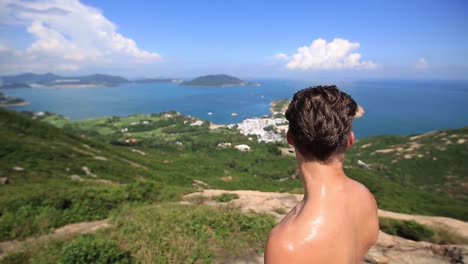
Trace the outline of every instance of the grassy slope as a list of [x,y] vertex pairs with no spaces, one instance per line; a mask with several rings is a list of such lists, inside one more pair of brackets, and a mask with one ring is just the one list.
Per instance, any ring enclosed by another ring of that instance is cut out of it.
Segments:
[[[347,164],[351,165],[353,171],[357,169],[357,160],[363,161],[371,166],[367,177],[368,185],[377,195],[379,202],[386,204],[385,207],[404,212],[443,215],[466,220],[468,216],[466,205],[468,201],[466,183],[468,176],[468,167],[465,161],[468,156],[468,128],[442,130],[420,136],[409,137],[405,136],[383,136],[373,137],[361,140],[347,153]],[[415,191],[403,194],[403,189],[411,189]],[[382,183],[391,181],[392,185],[387,186]],[[397,195],[388,195],[392,193]]]
[[[360,140],[347,152],[346,173],[364,184],[375,194],[381,208],[389,210],[409,213],[448,216],[468,220],[468,212],[466,208],[466,191],[462,188],[468,174],[468,166],[463,165],[463,159],[468,156],[466,144],[458,144],[459,140],[468,139],[468,128],[443,131],[415,138],[404,136],[379,136]],[[121,141],[131,136],[138,139],[142,147],[166,149],[165,153],[177,153],[180,157],[171,157],[172,169],[185,165],[197,178],[205,181],[217,188],[234,189],[255,189],[271,191],[287,191],[302,192],[297,179],[280,182],[274,180],[285,178],[294,173],[296,164],[292,158],[277,157],[276,144],[260,144],[247,140],[236,132],[228,129],[209,130],[206,124],[197,128],[188,126],[195,121],[183,116],[167,120],[160,115],[136,115],[123,118],[106,118],[82,120],[71,122],[64,120],[61,126],[76,131],[92,131],[93,135],[107,141],[111,138]],[[230,149],[221,150],[215,146],[222,141],[237,144],[245,143],[253,147],[253,152],[246,154]],[[401,149],[390,153],[376,153],[374,151],[388,148]],[[358,159],[372,165],[368,170],[357,165]],[[235,176],[231,182],[220,181],[220,176]],[[118,132],[123,128],[128,128],[130,134]],[[149,121],[149,125],[140,125],[144,120]],[[176,146],[178,140],[184,146]],[[409,154],[411,159],[404,158]],[[449,139],[452,143],[446,144]],[[432,194],[437,191],[437,195]],[[187,123],[184,127],[183,122]]]
[[[432,192],[434,191],[447,194],[452,197],[464,199],[467,201],[467,187],[462,184],[468,180],[468,166],[465,165],[468,154],[468,127],[465,128],[438,131],[421,136],[410,137],[392,136],[383,136],[360,140],[350,152],[354,159],[360,159],[368,163],[371,163],[373,167],[386,177],[404,186],[417,186],[421,189]],[[387,153],[378,152],[380,151],[392,151]]]
[[[95,235],[100,238],[113,240],[139,260],[149,257],[154,260],[163,256],[152,249],[156,248],[166,253],[171,250],[174,259],[221,260],[229,256],[222,248],[235,248],[239,254],[253,248],[258,249],[271,223],[260,216],[247,217],[246,224],[255,224],[249,232],[238,231],[239,225],[229,219],[241,219],[235,212],[227,212],[204,208],[189,210],[164,204],[148,206],[140,204],[176,200],[182,194],[193,190],[192,185],[194,179],[204,181],[213,188],[300,192],[300,180],[288,178],[296,172],[294,158],[281,156],[277,150],[278,144],[260,144],[241,135],[236,131],[225,128],[210,130],[206,122],[201,126],[190,126],[195,120],[184,116],[166,117],[161,114],[124,117],[110,117],[76,121],[70,121],[58,116],[47,116],[44,120],[64,129],[0,109],[0,177],[10,177],[11,185],[0,185],[0,240],[22,237],[47,232],[66,223],[103,218],[113,214],[115,223],[132,223],[128,225],[118,224],[116,228]],[[450,186],[450,180],[465,180],[466,166],[460,161],[467,156],[465,144],[442,144],[435,139],[443,138],[466,137],[467,128],[458,130],[449,130],[412,140],[408,137],[384,136],[361,140],[348,152],[346,173],[364,184],[374,193],[381,208],[401,212],[434,215],[443,215],[468,220],[465,198],[452,189],[451,199],[443,187]],[[43,258],[44,264],[62,255],[63,242],[52,242],[12,257],[8,263],[29,263],[31,259]],[[165,244],[163,237],[146,237],[145,242],[159,246],[150,248],[140,245],[145,229],[154,230],[164,226],[164,233],[178,228],[170,225],[172,217],[179,215],[184,231],[173,238],[175,244]],[[404,154],[388,153],[371,154],[378,150],[402,145],[406,150],[413,140],[420,144],[412,159],[405,159]],[[210,229],[217,225],[223,225],[219,232],[196,241],[189,241],[200,227]],[[252,151],[246,153],[229,148],[224,149],[216,146],[220,142],[251,145]],[[207,245],[224,245],[192,255],[180,245],[208,249]],[[371,164],[370,170],[356,165],[358,159]],[[448,170],[453,177],[439,179],[437,175]],[[82,166],[88,167],[97,177],[86,175]],[[84,181],[72,181],[69,175],[79,175]],[[137,138],[137,143],[124,143],[128,138]],[[438,161],[443,161],[442,165],[433,165],[434,157]],[[421,153],[431,159],[416,158]],[[146,223],[147,219],[160,219],[160,222],[151,221]],[[23,167],[24,171],[15,170],[14,166]],[[121,128],[129,128],[129,132],[121,132]],[[441,189],[435,196],[432,190]],[[145,126],[141,121],[149,121]]]
[[[124,117],[110,117],[75,121],[71,121],[55,116],[48,116],[44,119],[63,129],[0,109],[0,143],[4,146],[0,150],[0,175],[9,177],[12,183],[1,186],[0,199],[1,216],[0,221],[0,240],[46,232],[51,228],[71,222],[103,218],[124,203],[176,199],[181,194],[192,191],[193,180],[201,180],[214,188],[231,189],[252,189],[267,191],[301,192],[300,180],[288,177],[295,173],[296,164],[294,158],[281,156],[278,151],[278,144],[262,144],[241,135],[234,129],[223,128],[211,130],[206,122],[200,126],[191,126],[195,119],[173,113],[173,118],[161,114]],[[374,150],[409,141],[408,137],[392,137],[378,137],[361,140],[349,152],[346,172],[353,178],[364,183],[375,195],[381,208],[400,212],[448,216],[466,220],[468,216],[465,199],[457,196],[450,198],[442,191],[436,195],[428,192],[434,185],[421,185],[420,175],[431,175],[430,179],[438,179],[430,160],[425,165],[415,158],[407,160],[401,157],[392,167],[390,154],[371,154]],[[427,150],[447,167],[461,179],[465,179],[466,166],[460,165],[460,157],[467,157],[465,144],[450,145],[444,150],[438,150],[435,143],[433,149]],[[234,144],[248,144],[253,149],[249,152],[241,152],[231,148],[224,149],[216,146],[220,142],[230,142]],[[356,165],[358,158],[372,165],[370,170]],[[83,172],[82,166],[88,167],[98,177],[88,176]],[[70,175],[79,175],[85,181],[71,181]],[[466,129],[445,132],[466,135]],[[420,140],[424,147],[430,147],[424,136]],[[136,143],[124,143],[128,138],[137,138]],[[24,171],[13,170],[15,166],[23,167]],[[123,128],[128,128],[128,132],[121,132]],[[370,143],[369,147],[361,148]]]
[[[103,218],[123,203],[150,202],[157,200],[175,200],[182,194],[193,191],[192,184],[194,179],[201,180],[212,186],[229,189],[289,190],[300,185],[298,180],[281,183],[272,179],[292,173],[293,159],[285,159],[276,153],[274,148],[249,141],[246,137],[228,131],[209,133],[207,126],[192,127],[181,120],[167,120],[167,127],[159,126],[155,130],[165,129],[165,133],[144,140],[146,131],[134,134],[139,140],[136,144],[129,146],[116,146],[106,142],[123,139],[127,135],[102,135],[89,130],[80,130],[76,133],[68,132],[75,128],[67,127],[63,130],[46,123],[30,119],[13,112],[0,110],[0,176],[9,178],[11,183],[7,185],[0,185],[0,240],[22,237],[47,232],[52,228],[68,223]],[[254,148],[250,153],[242,153],[233,149],[219,149],[216,144],[222,140],[230,140],[233,144],[248,143]],[[96,177],[86,175],[83,169],[86,165]],[[70,175],[80,176],[84,181],[72,181]],[[222,181],[225,176],[233,177],[231,181]],[[103,132],[109,128],[96,125]],[[14,167],[22,167],[23,171],[14,170]],[[143,151],[146,156],[131,150]],[[84,135],[80,132],[85,132],[90,135]],[[182,146],[175,143],[182,142]]]

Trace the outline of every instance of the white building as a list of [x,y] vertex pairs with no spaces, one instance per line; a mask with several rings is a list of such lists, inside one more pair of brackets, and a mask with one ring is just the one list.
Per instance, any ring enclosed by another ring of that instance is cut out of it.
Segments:
[[234,148],[238,150],[243,152],[248,151],[250,151],[251,148],[247,145],[245,144],[241,144],[239,145],[235,145]]

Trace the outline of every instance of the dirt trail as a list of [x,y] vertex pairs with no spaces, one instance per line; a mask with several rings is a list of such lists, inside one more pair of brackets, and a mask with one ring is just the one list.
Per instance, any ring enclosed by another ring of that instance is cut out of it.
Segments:
[[39,236],[40,237],[31,237],[24,240],[12,240],[8,241],[0,242],[0,260],[9,254],[21,251],[30,243],[45,242],[52,239],[63,239],[67,237],[72,235],[83,234],[91,233],[99,229],[104,228],[110,226],[108,218],[103,220],[96,221],[90,222],[85,222],[70,224],[66,225],[55,230],[53,233]]
[[[384,263],[388,264],[413,263],[424,263],[428,264],[445,263],[464,263],[462,260],[468,258],[468,245],[438,245],[426,242],[417,242],[390,235],[380,231],[378,241],[370,250],[366,256],[363,263]],[[238,209],[245,212],[250,211],[262,213],[266,213],[274,215],[279,222],[284,216],[282,213],[289,211],[304,196],[295,194],[237,190],[239,191],[213,190],[204,190],[202,191],[190,194],[184,196],[184,203],[193,204],[204,204],[214,206],[227,205]],[[431,226],[442,227],[448,230],[455,232],[468,238],[468,223],[454,219],[443,217],[434,217],[403,214],[379,210],[379,216],[397,219],[411,220]],[[263,263],[263,256],[256,254],[246,255],[223,262],[230,264],[253,263]],[[223,204],[212,199],[212,198],[224,193],[234,193],[240,197]]]

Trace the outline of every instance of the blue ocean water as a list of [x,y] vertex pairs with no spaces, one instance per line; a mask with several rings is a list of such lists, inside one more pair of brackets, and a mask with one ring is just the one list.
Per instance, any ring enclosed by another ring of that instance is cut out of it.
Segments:
[[[9,107],[14,110],[47,111],[56,113],[76,119],[115,115],[125,116],[137,113],[155,113],[173,110],[221,124],[239,123],[246,118],[269,114],[269,105],[271,101],[281,98],[292,98],[293,93],[303,88],[318,84],[311,81],[271,80],[253,80],[262,84],[258,87],[190,87],[169,83],[141,84],[130,84],[114,87],[75,89],[11,89],[1,91],[8,95],[24,98],[32,104],[21,107]],[[340,89],[350,94],[366,111],[364,117],[355,121],[354,130],[358,138],[383,134],[416,134],[438,129],[468,126],[468,82],[448,81],[361,81],[337,83]],[[231,116],[235,112],[238,116]]]

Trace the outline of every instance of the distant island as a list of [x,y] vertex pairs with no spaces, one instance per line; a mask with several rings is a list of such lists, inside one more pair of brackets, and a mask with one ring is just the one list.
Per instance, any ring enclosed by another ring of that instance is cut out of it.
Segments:
[[0,107],[15,106],[22,106],[27,105],[30,103],[21,98],[15,97],[11,97],[6,95],[2,93],[0,93]]
[[70,77],[57,75],[52,73],[41,74],[29,73],[10,76],[0,76],[0,89],[33,88],[83,88],[106,87],[117,86],[122,84],[133,83],[178,83],[182,85],[193,86],[219,86],[223,87],[228,86],[259,86],[259,84],[245,81],[229,75],[223,74],[201,76],[189,81],[183,81],[179,79],[167,78],[146,78],[130,80],[120,76],[101,74],[96,74]]
[[216,75],[211,75],[201,76],[194,79],[190,81],[180,83],[181,85],[194,86],[249,86],[259,86],[259,84],[251,82],[248,82],[232,76],[224,74],[218,74]]
[[94,74],[82,76],[67,77],[58,75],[51,73],[41,74],[25,73],[20,75],[8,76],[4,76],[0,77],[0,89],[32,88],[81,88],[106,87],[115,86],[128,83],[181,83],[183,80],[170,78],[146,78],[130,80],[120,76],[101,74]]
[[42,74],[26,73],[24,74],[9,76],[5,76],[1,77],[0,88],[4,89],[25,88],[85,88],[101,86],[113,86],[131,82],[124,77],[101,74],[96,74],[73,77],[66,77],[50,73]]

